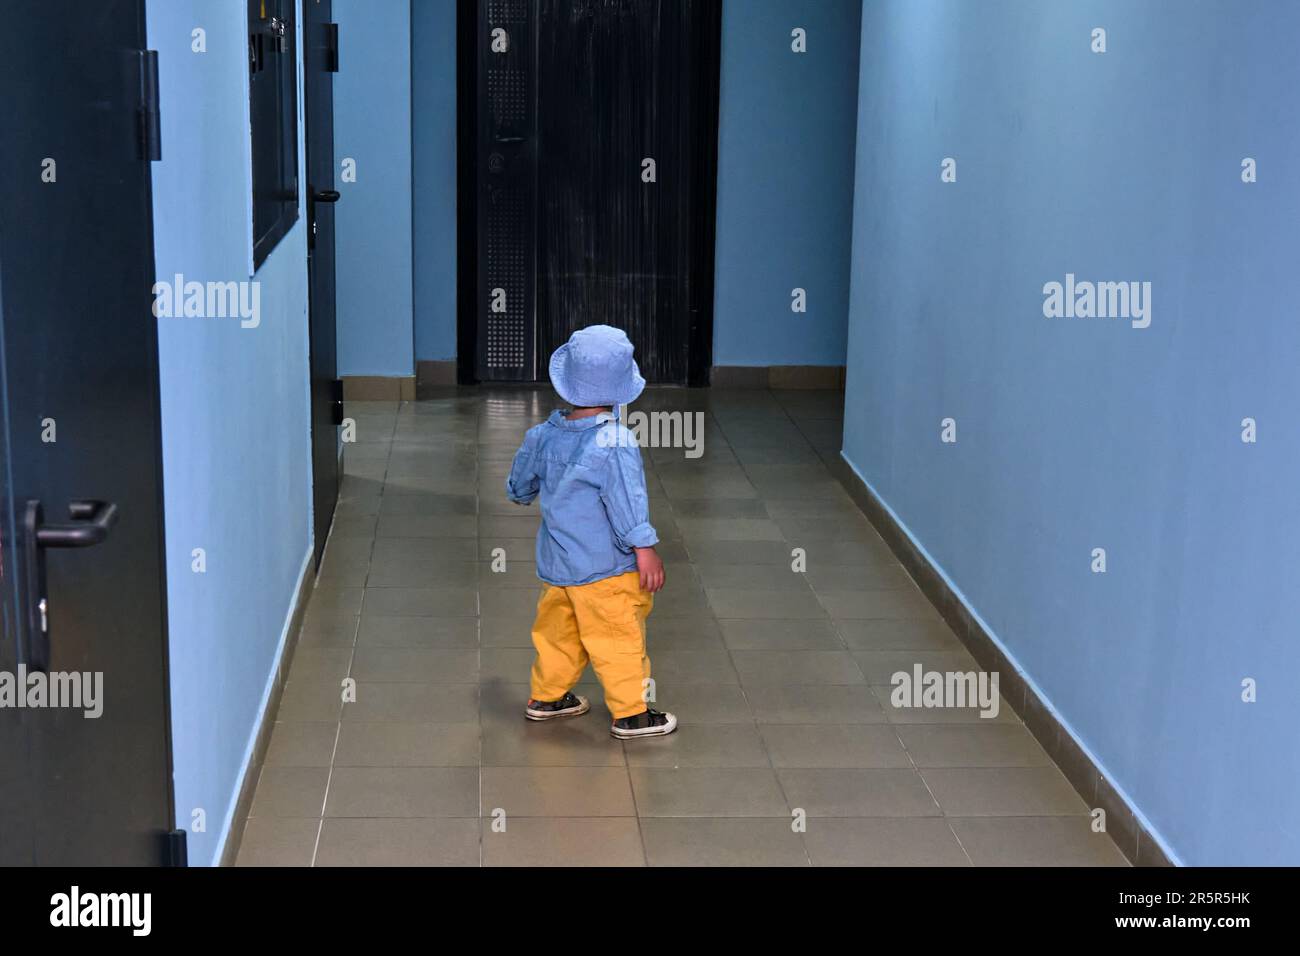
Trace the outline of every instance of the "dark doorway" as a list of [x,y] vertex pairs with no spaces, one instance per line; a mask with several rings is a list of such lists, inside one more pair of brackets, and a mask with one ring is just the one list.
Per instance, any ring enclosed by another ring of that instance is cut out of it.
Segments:
[[[0,579],[5,587],[0,671],[61,675],[69,699],[79,674],[82,707],[0,708],[0,863],[49,865],[166,863],[174,817],[171,779],[156,322],[151,309],[154,275],[150,157],[157,157],[156,61],[145,52],[144,0],[48,0],[40,10],[60,27],[57,57],[11,21],[0,35],[0,77],[8,95],[0,120],[0,341],[3,350],[0,451],[9,471],[0,524]],[[90,707],[97,675],[102,675],[97,705]]]
[[474,261],[462,266],[459,351],[474,355],[473,376],[481,381],[539,381],[547,378],[546,359],[576,328],[600,322],[627,330],[647,380],[663,384],[707,384],[711,355],[720,14],[720,0],[465,0],[459,7],[460,154],[462,207],[460,248],[474,250]]
[[334,204],[340,196],[335,188],[332,79],[339,66],[338,31],[332,20],[332,0],[319,0],[304,5],[304,80],[306,143],[308,242],[310,368],[314,535],[315,564],[318,568],[333,517],[339,489],[339,439],[337,426],[341,423],[341,384],[337,378],[336,343],[335,254]]

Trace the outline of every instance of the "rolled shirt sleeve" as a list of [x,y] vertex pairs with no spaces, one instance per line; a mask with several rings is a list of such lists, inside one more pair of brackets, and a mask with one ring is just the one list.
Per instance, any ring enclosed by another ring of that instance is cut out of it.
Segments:
[[611,447],[600,493],[617,545],[623,550],[629,552],[636,548],[651,547],[658,543],[657,530],[650,524],[648,497],[643,466],[639,448],[634,441]]
[[539,477],[535,467],[535,440],[531,430],[525,437],[524,442],[515,454],[510,472],[506,480],[506,491],[510,500],[518,504],[528,505],[537,497],[540,487]]

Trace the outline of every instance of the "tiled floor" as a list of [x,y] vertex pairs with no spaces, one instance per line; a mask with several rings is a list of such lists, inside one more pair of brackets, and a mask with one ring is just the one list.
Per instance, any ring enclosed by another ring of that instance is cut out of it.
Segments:
[[[538,587],[532,562],[537,510],[508,503],[501,486],[523,431],[554,407],[549,390],[466,389],[415,404],[348,403],[358,442],[348,447],[342,499],[241,846],[239,863],[315,865],[740,864],[772,865],[901,864],[1125,864],[1109,836],[1092,832],[1088,808],[1007,706],[992,720],[972,710],[901,710],[889,705],[889,675],[921,662],[927,670],[978,670],[823,464],[838,455],[842,393],[649,389],[634,409],[704,412],[703,457],[687,459],[682,449],[646,448],[647,477],[669,583],[657,600],[647,629],[659,707],[679,714],[681,729],[670,738],[621,743],[608,737],[609,714],[589,673],[580,689],[594,701],[583,718],[534,725],[521,717],[532,655],[529,628]],[[791,570],[795,547],[807,553],[806,574]],[[355,680],[355,701],[343,703],[342,685]],[[505,555],[506,571],[492,571],[493,553]]]

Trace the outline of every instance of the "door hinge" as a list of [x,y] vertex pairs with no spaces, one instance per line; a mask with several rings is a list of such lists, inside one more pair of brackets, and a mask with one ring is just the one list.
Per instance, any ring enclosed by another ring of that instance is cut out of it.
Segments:
[[164,834],[164,854],[163,865],[170,867],[187,867],[187,831],[180,829],[175,829]]
[[339,72],[338,23],[324,23],[326,34],[326,53],[324,71],[334,73]]
[[141,66],[140,74],[141,78],[139,121],[139,128],[142,158],[147,161],[161,161],[161,131],[158,68],[158,53],[153,50],[140,50]]

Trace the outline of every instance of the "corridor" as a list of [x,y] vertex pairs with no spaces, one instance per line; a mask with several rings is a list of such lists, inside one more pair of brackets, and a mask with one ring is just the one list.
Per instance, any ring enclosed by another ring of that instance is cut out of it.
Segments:
[[[1092,832],[1089,809],[1003,700],[994,719],[973,708],[899,709],[890,704],[890,675],[915,667],[946,672],[979,670],[827,468],[841,448],[843,392],[648,389],[633,410],[699,411],[704,414],[703,456],[688,459],[681,448],[644,448],[652,512],[669,578],[647,625],[658,707],[677,713],[682,728],[670,737],[621,743],[608,737],[609,716],[590,670],[577,690],[593,700],[590,715],[537,725],[522,718],[532,652],[529,631],[538,587],[532,558],[538,511],[509,503],[502,484],[524,430],[559,404],[549,389],[447,389],[432,401],[346,404],[358,439],[347,446],[343,492],[238,852],[240,865],[1128,865],[1108,835]],[[806,555],[806,573],[791,570],[796,548]],[[505,553],[505,571],[493,571],[493,554]],[[343,702],[350,677],[356,700]]]

